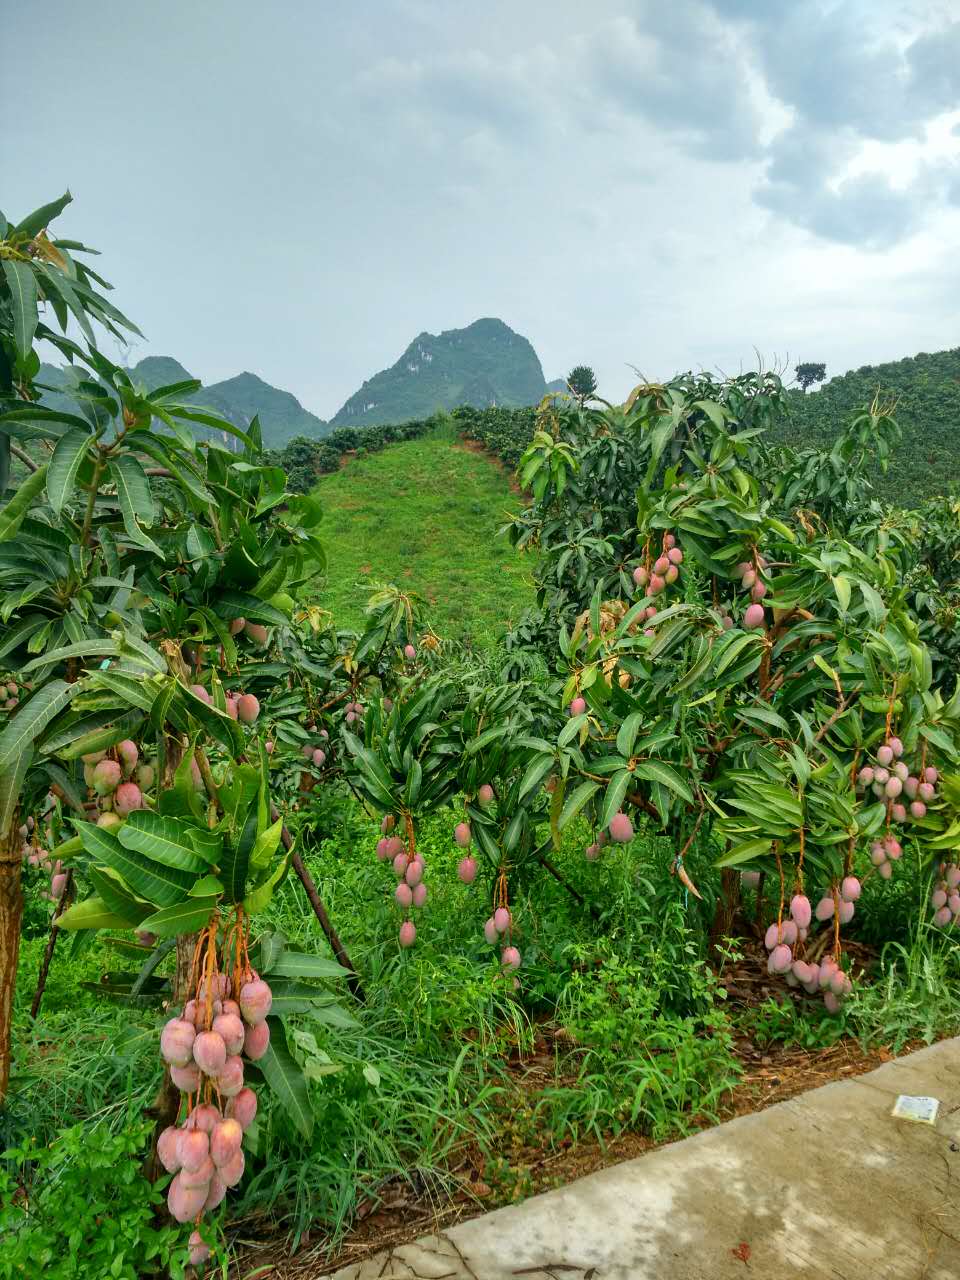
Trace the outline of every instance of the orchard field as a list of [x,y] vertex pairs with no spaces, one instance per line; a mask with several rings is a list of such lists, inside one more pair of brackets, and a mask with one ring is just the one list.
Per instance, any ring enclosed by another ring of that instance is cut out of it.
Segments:
[[[895,466],[901,439],[893,408],[878,397],[835,420],[832,438],[800,450],[779,443],[789,400],[775,372],[639,385],[622,406],[588,395],[548,396],[538,410],[457,410],[450,419],[359,431],[314,451],[298,442],[265,456],[256,419],[246,431],[190,405],[194,381],[146,391],[103,352],[103,336],[131,331],[77,243],[54,235],[68,196],[14,223],[0,217],[0,987],[0,1277],[263,1275],[281,1258],[326,1264],[523,1196],[960,1029],[960,694],[957,690],[957,506],[946,493],[906,511],[878,498],[873,466]],[[39,405],[39,345],[53,346],[77,371],[73,410]]]

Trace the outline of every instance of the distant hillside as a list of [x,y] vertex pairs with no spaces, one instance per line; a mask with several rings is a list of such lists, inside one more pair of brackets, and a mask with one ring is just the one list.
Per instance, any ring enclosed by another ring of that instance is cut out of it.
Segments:
[[904,435],[885,476],[877,472],[876,483],[879,492],[890,501],[903,506],[917,505],[927,496],[960,491],[960,347],[931,354],[926,353],[874,366],[864,366],[829,380],[817,392],[789,392],[789,417],[772,432],[774,438],[795,446],[813,444],[830,447],[840,425],[877,394],[896,401],[895,418]]
[[545,395],[546,386],[540,362],[530,342],[498,319],[485,317],[462,329],[447,330],[438,335],[420,333],[394,365],[369,378],[330,421],[333,426],[359,426],[426,418],[437,411],[465,404],[481,407],[493,405],[516,406],[535,404]]
[[[204,387],[184,398],[188,403],[217,412],[242,429],[247,427],[255,415],[259,415],[265,447],[281,448],[297,435],[317,440],[329,433],[329,425],[304,408],[292,393],[274,387],[252,373],[244,372],[232,378]],[[193,378],[192,374],[174,358],[166,356],[147,356],[129,370],[131,377],[151,390]],[[48,386],[64,390],[43,393],[43,402],[65,408],[69,402],[71,371],[43,364],[38,381]],[[198,423],[192,428],[199,438],[207,438],[213,433]]]

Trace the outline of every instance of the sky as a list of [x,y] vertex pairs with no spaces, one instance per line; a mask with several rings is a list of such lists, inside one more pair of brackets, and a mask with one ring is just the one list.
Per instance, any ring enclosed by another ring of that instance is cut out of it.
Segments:
[[822,359],[832,372],[960,344],[960,8],[956,0],[487,0],[468,5],[442,0],[275,0],[269,7],[251,0],[45,0],[41,22],[32,5],[15,5],[4,14],[0,207],[12,221],[69,188],[76,199],[53,229],[100,248],[96,268],[116,285],[113,298],[147,335],[126,357],[169,353],[207,384],[249,369],[329,418],[366,377],[397,360],[412,338],[496,315],[532,341],[549,379],[590,363],[607,398],[622,399],[637,381],[696,367],[720,371]]

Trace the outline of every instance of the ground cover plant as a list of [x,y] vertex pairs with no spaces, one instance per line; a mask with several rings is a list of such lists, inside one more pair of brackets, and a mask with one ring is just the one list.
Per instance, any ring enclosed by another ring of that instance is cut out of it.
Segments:
[[[677,1137],[725,1116],[748,1076],[741,1041],[828,1046],[843,1036],[897,1048],[953,1030],[960,900],[960,700],[949,665],[951,525],[885,509],[871,486],[872,459],[896,456],[893,407],[877,399],[840,425],[828,451],[784,451],[768,443],[787,406],[775,373],[641,384],[621,407],[607,404],[578,376],[576,396],[550,397],[508,441],[499,411],[464,416],[350,461],[308,493],[295,493],[259,438],[190,405],[195,382],[145,390],[97,348],[98,328],[128,325],[81,266],[83,247],[47,233],[68,197],[14,224],[0,221],[0,564],[5,630],[0,642],[0,1084],[6,1274],[26,1274],[36,1256],[70,1276],[70,1250],[56,1250],[58,1204],[66,1239],[91,1231],[90,1185],[112,1230],[96,1247],[111,1274],[180,1274],[225,1263],[241,1236],[329,1253],[351,1229],[401,1203],[464,1208],[510,1200],[548,1183],[558,1154]],[[72,408],[38,404],[36,342],[52,342],[77,369]],[[456,433],[463,427],[485,446],[517,453],[517,492]],[[493,543],[493,509],[510,493],[506,538]],[[744,971],[761,998],[737,996]]]

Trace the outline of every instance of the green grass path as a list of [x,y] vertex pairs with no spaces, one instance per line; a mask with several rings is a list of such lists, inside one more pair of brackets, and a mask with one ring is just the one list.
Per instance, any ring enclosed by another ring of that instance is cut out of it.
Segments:
[[534,598],[530,557],[517,554],[506,537],[496,537],[497,529],[521,506],[521,498],[510,491],[507,473],[490,459],[466,449],[452,425],[427,438],[395,444],[378,453],[352,460],[338,472],[322,478],[315,491],[325,508],[320,532],[328,554],[328,578],[321,602],[343,625],[356,625],[362,617],[365,600],[376,583],[390,582],[424,597],[428,619],[440,635],[480,644],[490,643]]

